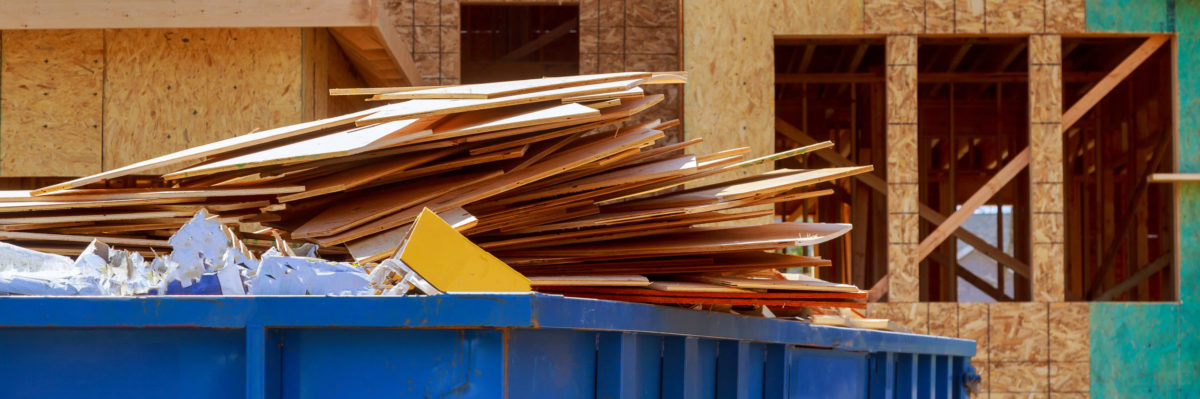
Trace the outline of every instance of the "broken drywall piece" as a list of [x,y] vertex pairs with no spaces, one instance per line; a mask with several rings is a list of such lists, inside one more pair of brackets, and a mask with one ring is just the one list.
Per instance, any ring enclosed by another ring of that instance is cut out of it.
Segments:
[[32,250],[0,241],[0,272],[11,271],[38,271],[61,270],[72,270],[74,262],[70,258],[60,255],[44,253]]
[[169,258],[187,269],[197,267],[192,263],[197,263],[205,271],[211,271],[211,267],[220,263],[223,255],[233,244],[220,222],[209,218],[208,214],[205,210],[201,209],[168,240],[174,249]]
[[258,262],[240,251],[233,248],[229,248],[224,255],[222,266],[215,272],[219,282],[222,295],[245,295],[245,290],[244,281],[242,275],[244,270],[249,270],[248,264],[252,262],[255,266]]
[[42,253],[6,243],[0,243],[0,295],[101,295],[98,275],[84,275],[69,258],[57,255]]
[[248,293],[252,295],[357,295],[373,293],[367,274],[361,269],[347,263],[333,262],[315,258],[276,256],[263,256],[256,275],[249,283]]

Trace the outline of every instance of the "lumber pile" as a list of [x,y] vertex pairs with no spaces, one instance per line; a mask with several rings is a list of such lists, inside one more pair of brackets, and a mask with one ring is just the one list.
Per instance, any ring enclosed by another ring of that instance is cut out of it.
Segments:
[[812,223],[751,223],[772,217],[771,204],[832,194],[817,184],[871,171],[871,166],[774,171],[702,186],[697,181],[788,157],[801,156],[833,145],[827,142],[747,160],[748,147],[707,154],[686,153],[699,139],[656,145],[678,121],[640,120],[637,114],[662,101],[662,95],[646,95],[640,86],[684,83],[683,73],[628,72],[509,82],[413,89],[354,90],[384,104],[356,113],[241,135],[40,189],[0,192],[0,240],[40,251],[75,255],[94,238],[152,257],[172,250],[168,238],[202,208],[218,222],[232,225],[249,251],[261,251],[284,243],[320,245],[320,256],[370,267],[397,254],[414,222],[427,208],[468,239],[526,277],[535,290],[572,296],[663,304],[794,307],[860,307],[865,294],[856,287],[808,278],[785,279],[774,269],[828,266],[824,259],[779,253],[787,247],[815,245],[844,235],[851,225]]

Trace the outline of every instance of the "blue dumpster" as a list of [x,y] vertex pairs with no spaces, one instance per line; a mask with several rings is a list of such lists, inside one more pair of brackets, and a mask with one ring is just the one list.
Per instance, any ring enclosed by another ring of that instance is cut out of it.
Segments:
[[975,345],[969,340],[809,325],[804,323],[629,303],[535,294],[483,294],[424,297],[153,297],[131,298],[0,297],[0,387],[3,397],[235,398],[368,398],[413,397],[548,398],[771,398],[834,397],[839,398],[966,397]]

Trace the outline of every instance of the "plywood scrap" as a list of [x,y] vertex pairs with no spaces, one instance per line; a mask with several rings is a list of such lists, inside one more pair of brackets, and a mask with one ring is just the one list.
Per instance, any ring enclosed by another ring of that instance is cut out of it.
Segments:
[[558,89],[568,87],[633,79],[646,79],[651,77],[652,73],[638,72],[617,73],[547,78],[453,86],[415,90],[406,90],[390,93],[382,93],[388,100],[411,99],[484,99],[510,96],[532,92]]
[[529,277],[530,284],[536,287],[559,286],[630,286],[635,287],[652,285],[650,281],[646,277],[638,275],[613,275],[595,276],[574,275],[570,276],[543,276]]
[[530,291],[530,281],[495,257],[472,243],[432,211],[425,208],[413,223],[402,243],[396,257],[436,289],[446,292],[517,292]]
[[682,276],[679,278],[690,281],[695,281],[741,288],[767,289],[775,290],[815,291],[838,292],[861,292],[858,288],[852,285],[831,283],[819,280],[811,277],[801,280],[766,279],[752,278],[721,277],[705,276]]
[[32,191],[31,195],[39,195],[72,188],[78,188],[90,184],[159,168],[175,166],[192,162],[201,161],[223,154],[326,129],[350,124],[357,119],[378,111],[377,109],[363,111],[315,121],[246,134],[215,142],[194,147],[174,153],[135,163],[122,167]]

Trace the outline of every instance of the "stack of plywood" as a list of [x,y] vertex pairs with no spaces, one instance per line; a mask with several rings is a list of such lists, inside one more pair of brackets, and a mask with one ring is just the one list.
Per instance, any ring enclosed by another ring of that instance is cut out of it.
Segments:
[[728,227],[726,222],[760,220],[773,214],[764,205],[832,194],[813,185],[870,171],[871,166],[779,171],[683,189],[686,183],[831,146],[829,141],[756,159],[744,159],[745,148],[710,154],[686,154],[684,150],[701,139],[658,146],[654,145],[677,121],[629,122],[634,115],[662,101],[662,95],[644,95],[640,85],[683,83],[683,74],[629,72],[445,87],[350,91],[387,104],[361,112],[253,133],[188,149],[38,190],[0,193],[0,239],[35,249],[74,254],[96,236],[108,244],[141,249],[150,255],[168,250],[167,238],[201,207],[225,222],[241,225],[245,242],[253,248],[274,245],[279,239],[320,244],[324,256],[350,258],[365,265],[393,256],[415,218],[428,208],[474,242],[529,278],[536,289],[568,295],[658,303],[754,305],[848,305],[865,295],[855,287],[809,279],[784,279],[765,270],[828,265],[823,259],[778,253],[786,247],[813,245],[839,237],[851,228],[844,224],[783,223]]

